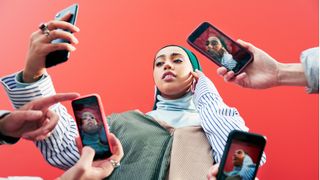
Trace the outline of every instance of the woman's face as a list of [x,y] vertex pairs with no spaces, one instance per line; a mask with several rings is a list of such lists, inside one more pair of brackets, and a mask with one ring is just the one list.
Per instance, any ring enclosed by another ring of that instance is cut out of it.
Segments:
[[156,55],[154,66],[153,75],[155,83],[157,87],[160,91],[162,96],[169,99],[175,99],[181,97],[187,93],[190,89],[191,85],[193,81],[193,77],[191,73],[193,70],[191,63],[185,51],[179,47],[175,46],[169,46],[160,50]]
[[243,160],[244,160],[245,152],[241,149],[237,149],[239,150],[236,150],[232,158],[232,159],[234,166],[242,166]]
[[81,117],[82,123],[82,128],[85,132],[90,133],[96,132],[97,131],[99,127],[95,117],[92,113],[88,112],[84,112]]
[[216,51],[216,52],[220,50],[222,47],[220,40],[216,37],[214,36],[211,37],[210,36],[206,42],[206,47],[208,51]]

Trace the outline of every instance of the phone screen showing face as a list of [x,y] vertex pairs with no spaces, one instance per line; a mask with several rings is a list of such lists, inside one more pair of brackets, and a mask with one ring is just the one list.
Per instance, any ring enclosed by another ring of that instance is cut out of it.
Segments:
[[244,68],[246,66],[254,59],[251,53],[243,47],[234,41],[222,32],[210,24],[204,21],[188,38],[188,43],[219,66],[223,66],[230,70],[234,71],[236,75],[241,72]]
[[104,159],[111,156],[111,152],[107,136],[107,129],[100,110],[99,103],[97,97],[93,96],[82,98],[72,101],[72,106],[75,116],[80,136],[83,146],[89,146],[95,150],[95,155],[94,159]]
[[[53,66],[66,61],[69,59],[70,53],[69,51],[65,50],[59,50],[51,52],[47,55],[45,64],[46,68]],[[74,25],[75,25],[77,19],[78,9],[78,4],[74,4],[69,7],[57,13],[55,17],[55,20],[59,20],[65,15],[68,13],[71,13],[71,17],[66,21]],[[70,42],[64,39],[56,39],[51,42],[55,44],[58,43],[70,43]],[[61,30],[63,29],[58,29]]]
[[221,180],[241,179],[244,180],[254,180],[257,172],[263,152],[265,145],[265,138],[259,135],[248,133],[238,131],[238,132],[229,139],[220,165],[218,175],[218,179]]

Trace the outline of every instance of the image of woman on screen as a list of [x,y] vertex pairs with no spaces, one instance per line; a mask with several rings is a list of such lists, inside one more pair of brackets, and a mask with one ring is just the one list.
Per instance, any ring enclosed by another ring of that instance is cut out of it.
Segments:
[[219,38],[215,36],[209,36],[206,42],[206,49],[209,53],[215,60],[219,61],[221,65],[222,65],[228,69],[231,70],[236,67],[237,63],[237,61],[233,59],[233,57],[223,46]]
[[228,172],[224,172],[224,173],[226,176],[225,180],[252,180],[254,176],[255,168],[256,164],[253,162],[251,157],[242,149],[237,149],[234,153],[232,157],[232,161],[233,167],[232,171]]

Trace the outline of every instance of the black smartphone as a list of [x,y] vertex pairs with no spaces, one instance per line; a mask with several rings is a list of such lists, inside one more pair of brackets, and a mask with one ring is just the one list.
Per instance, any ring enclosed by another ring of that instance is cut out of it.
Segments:
[[80,137],[82,146],[89,146],[95,150],[95,155],[94,160],[99,159],[104,159],[110,157],[112,154],[112,148],[110,142],[108,138],[109,130],[108,126],[102,105],[99,95],[95,94],[91,94],[86,96],[80,97],[72,101],[72,106]]
[[[65,50],[59,50],[52,52],[47,55],[46,58],[45,64],[46,68],[53,66],[66,61],[69,59],[70,53],[69,51]],[[78,4],[74,4],[68,7],[69,8],[64,9],[56,14],[55,18],[56,20],[60,20],[65,14],[69,12],[72,14],[68,21],[66,21],[74,25],[75,25],[77,19],[78,9]],[[70,43],[70,42],[64,39],[56,39],[51,42],[52,43],[66,43],[64,42]]]
[[236,179],[247,180],[254,180],[256,176],[266,143],[266,138],[263,136],[258,134],[250,133],[242,131],[235,130],[229,133],[227,142],[218,171],[217,178],[219,180],[232,180]]
[[249,63],[253,61],[253,54],[245,48],[238,43],[233,40],[221,31],[209,23],[204,21],[200,26],[195,29],[189,36],[187,42],[193,47],[212,61],[219,66],[225,66],[228,70],[232,70],[235,74],[239,74]]

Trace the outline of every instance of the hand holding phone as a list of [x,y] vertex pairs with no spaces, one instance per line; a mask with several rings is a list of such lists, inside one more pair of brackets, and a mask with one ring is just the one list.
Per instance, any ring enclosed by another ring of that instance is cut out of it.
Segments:
[[83,146],[89,146],[95,150],[95,155],[94,160],[99,159],[106,159],[112,155],[112,148],[109,139],[109,135],[108,137],[109,132],[108,127],[103,108],[99,95],[95,94],[91,94],[83,97],[78,98],[72,101],[72,106],[74,113],[81,141]]
[[242,131],[234,130],[229,134],[227,142],[218,171],[217,180],[228,180],[235,179],[250,180],[254,180],[256,176],[263,153],[264,147],[265,149],[266,140],[263,136],[256,134],[246,132]]
[[253,61],[253,57],[252,53],[236,42],[208,22],[204,22],[192,32],[190,36],[188,37],[187,42],[193,47],[212,61],[219,66],[223,66],[230,70],[234,71],[235,74],[239,74],[249,63]]
[[[46,58],[45,64],[46,68],[53,66],[66,61],[69,59],[70,53],[69,51],[65,50],[59,50],[52,52],[47,55]],[[77,17],[78,11],[78,4],[74,4],[69,7],[57,13],[55,17],[55,20],[61,20],[61,17],[65,16],[67,13],[71,13],[71,16],[67,22],[71,23],[71,24],[75,25]],[[56,39],[51,42],[52,43],[70,43],[70,42],[64,39]]]

